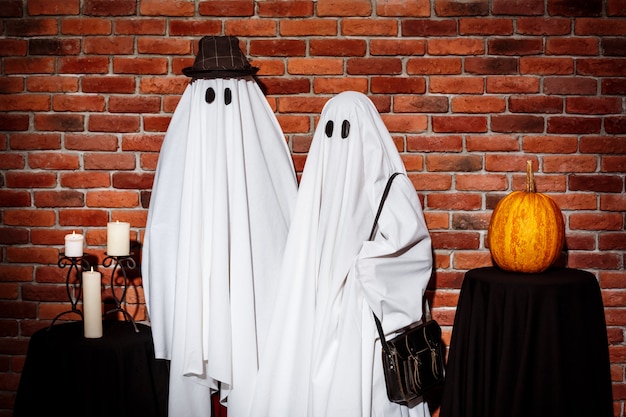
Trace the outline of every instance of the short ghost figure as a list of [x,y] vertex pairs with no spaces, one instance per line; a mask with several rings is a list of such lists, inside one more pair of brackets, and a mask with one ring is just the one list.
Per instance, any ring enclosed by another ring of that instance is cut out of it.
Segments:
[[169,416],[211,416],[211,393],[218,391],[228,407],[228,417],[248,415],[261,346],[265,343],[266,326],[275,291],[275,284],[297,190],[297,183],[292,161],[283,133],[261,90],[253,77],[255,70],[243,55],[236,37],[203,37],[194,65],[183,72],[193,79],[185,90],[175,111],[161,149],[150,203],[143,251],[142,270],[147,305],[157,358],[171,359],[170,377]]
[[361,417],[430,416],[427,404],[421,403],[411,408],[390,402],[387,397],[382,367],[381,348],[372,312],[379,317],[387,334],[419,320],[422,314],[422,298],[432,271],[431,242],[417,194],[410,180],[403,174],[395,178],[378,223],[374,240],[368,240],[380,199],[388,179],[394,172],[407,173],[393,141],[373,103],[364,94],[346,91],[328,101],[322,112],[303,172],[280,275],[280,281],[268,337],[261,360],[251,417]]

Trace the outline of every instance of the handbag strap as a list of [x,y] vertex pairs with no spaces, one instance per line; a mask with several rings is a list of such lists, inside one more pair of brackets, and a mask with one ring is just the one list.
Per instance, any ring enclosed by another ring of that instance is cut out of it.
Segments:
[[[383,207],[388,195],[393,181],[396,176],[401,174],[397,172],[393,174],[388,180],[382,195],[376,215],[370,232],[369,241],[373,240],[378,223]],[[383,331],[381,322],[380,321],[374,312],[372,312],[383,349],[387,355],[390,355],[390,350]],[[424,310],[424,315],[423,322],[431,319],[430,309],[428,304],[428,300],[426,300],[423,306]]]

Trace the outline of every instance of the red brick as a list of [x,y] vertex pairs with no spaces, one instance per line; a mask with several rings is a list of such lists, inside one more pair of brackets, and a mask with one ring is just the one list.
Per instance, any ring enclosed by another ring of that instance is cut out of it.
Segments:
[[[508,186],[508,181],[506,175],[475,174],[457,174],[455,177],[455,190],[472,191],[506,191]],[[454,228],[458,230],[458,227]]]
[[473,74],[498,74],[502,75],[507,74],[517,74],[517,69],[518,61],[516,58],[500,57],[469,57],[465,59],[465,72]]
[[563,109],[563,99],[559,97],[535,96],[515,96],[509,98],[509,110],[514,113],[562,113]]
[[411,152],[461,152],[463,149],[463,137],[459,135],[441,136],[443,135],[427,136],[419,136],[407,136],[406,140],[407,142],[407,150]]
[[18,37],[41,36],[53,36],[58,34],[58,23],[56,18],[21,18],[23,19],[9,20],[4,21],[4,26],[6,31],[6,35]]
[[398,34],[397,21],[394,19],[385,19],[379,18],[375,20],[369,19],[345,19],[342,21],[341,34],[345,36],[395,36]]
[[171,120],[171,116],[151,116],[146,115],[142,116],[144,129],[147,132],[166,132],[169,126]]
[[454,39],[444,38],[439,39],[431,39],[428,41],[427,48],[429,55],[481,55],[485,53],[484,42],[482,39],[474,38],[458,38]]
[[192,0],[142,0],[140,7],[140,11],[141,15],[150,16],[193,16],[195,7],[195,2]]
[[489,0],[469,0],[460,2],[453,0],[434,0],[434,8],[437,16],[486,16],[489,12]]
[[30,94],[14,94],[10,95],[0,95],[0,108],[4,111],[31,111],[35,112],[40,111],[48,111],[50,108],[50,98],[48,95]]
[[626,172],[626,156],[606,156],[602,157],[601,164],[601,172],[619,172],[623,173]]
[[23,169],[25,165],[25,159],[23,155],[17,154],[14,152],[9,154],[4,153],[0,153],[0,169]]
[[0,11],[0,17],[23,17],[23,2],[20,0],[4,0],[3,3],[3,7]]
[[58,63],[58,73],[77,74],[103,74],[108,72],[109,62],[109,57],[104,57],[91,56],[89,57],[77,57],[59,58]]
[[370,16],[372,13],[372,5],[370,0],[355,0],[348,2],[341,0],[317,0],[317,6],[316,10],[318,16],[331,16],[335,17],[344,16]]
[[544,94],[568,95],[595,95],[597,92],[597,82],[594,78],[576,77],[545,77],[543,81]]
[[426,83],[424,78],[412,77],[372,77],[371,82],[371,89],[372,93],[386,93],[390,94],[394,93],[398,94],[405,93],[421,94],[425,92]]
[[401,21],[401,30],[402,36],[409,37],[426,37],[443,36],[454,36],[457,32],[457,25],[455,20],[451,19],[439,19],[435,20],[425,19],[406,19]]
[[595,237],[588,232],[578,233],[569,231],[566,235],[565,243],[567,250],[594,250],[596,246]]
[[600,209],[604,211],[626,211],[626,194],[622,194],[618,195],[600,195]]
[[460,269],[467,270],[482,267],[492,266],[493,263],[491,255],[489,251],[469,251],[465,250],[463,251],[459,251],[454,253],[453,265],[456,269]]
[[405,133],[413,133],[425,131],[428,126],[428,118],[424,115],[383,115],[382,118],[386,126],[390,132]]
[[282,129],[284,133],[305,133],[310,132],[311,126],[310,119],[306,116],[277,115],[277,118]]
[[287,63],[287,69],[289,74],[303,75],[305,74],[314,75],[339,75],[343,74],[343,62],[341,59],[327,58],[290,58]]
[[620,193],[624,187],[624,183],[621,177],[614,175],[569,175],[569,189],[573,191],[591,191],[599,193]]
[[4,264],[0,266],[0,281],[7,283],[8,282],[23,282],[32,281],[33,275],[34,267],[17,266],[13,265]]
[[18,74],[50,74],[54,73],[54,58],[48,58],[26,57],[24,58],[5,58],[5,74],[9,75]]
[[[309,17],[313,16],[314,8],[314,1],[310,0],[291,0],[287,1],[270,1],[258,3],[258,16],[269,17]],[[252,4],[252,14],[254,14],[254,4]],[[253,1],[249,3],[254,3]]]
[[516,136],[492,134],[487,136],[479,135],[467,135],[465,140],[466,142],[466,149],[470,152],[513,152],[521,150],[519,140]]
[[85,0],[83,8],[83,13],[86,15],[101,16],[128,16],[136,14],[137,6],[137,2],[134,0]]
[[603,38],[602,41],[602,54],[605,56],[624,56],[626,49],[626,38]]
[[566,100],[566,112],[573,114],[601,114],[622,113],[622,106],[621,99],[616,97],[615,98],[609,97],[568,97]]
[[483,116],[432,116],[432,128],[434,132],[441,133],[474,133],[487,132],[487,118]]
[[52,188],[56,186],[57,182],[55,173],[51,172],[29,172],[12,170],[6,173],[6,186],[9,188]]
[[27,8],[29,16],[46,15],[77,15],[79,12],[79,4],[78,0],[66,0],[62,2],[52,2],[45,0],[29,0],[27,4]]
[[597,118],[583,117],[552,116],[548,118],[547,127],[547,133],[566,134],[596,134],[600,132],[601,126],[601,119]]
[[262,20],[243,19],[239,20],[227,20],[225,23],[225,34],[227,35],[256,37],[259,36],[275,36],[277,26],[277,22],[272,20]]
[[448,112],[449,109],[448,98],[441,96],[428,96],[406,95],[396,95],[394,98],[394,102],[393,111],[397,113],[443,113]]
[[146,74],[150,75],[159,74],[167,74],[168,64],[167,58],[113,58],[113,72],[119,74]]
[[584,75],[609,77],[613,76],[622,77],[626,74],[626,59],[608,58],[582,58],[577,60],[576,73],[580,75]]
[[12,150],[57,150],[61,148],[61,138],[60,134],[52,134],[20,133],[10,135],[10,144]]
[[283,36],[333,36],[338,33],[337,20],[333,19],[320,19],[312,18],[310,19],[294,19],[282,20],[280,23],[280,34]]
[[110,174],[107,172],[69,172],[60,174],[60,186],[68,188],[77,188],[81,189],[86,188],[105,188],[110,186]]
[[78,191],[66,190],[61,191],[39,191],[34,193],[34,203],[35,207],[83,207],[85,202],[83,193]]
[[626,4],[623,3],[622,0],[608,0],[607,3],[607,15],[610,16],[626,16]]
[[581,18],[576,20],[575,31],[575,35],[587,36],[591,35],[600,36],[623,36],[626,32],[626,23],[621,19],[588,18]]
[[37,130],[42,131],[60,131],[64,132],[79,131],[84,131],[84,116],[77,114],[35,114],[34,119],[34,125]]
[[201,16],[224,16],[233,17],[254,16],[254,2],[251,0],[227,0],[225,1],[203,1],[199,3],[198,11]]
[[90,153],[84,155],[84,170],[134,170],[136,165],[134,153],[104,153]]
[[491,130],[495,132],[508,133],[516,132],[531,133],[536,133],[543,132],[545,123],[544,118],[540,116],[524,115],[491,115]]
[[538,165],[537,158],[534,156],[526,155],[504,154],[489,154],[485,156],[484,169],[490,172],[526,172],[526,162],[529,160],[533,160],[533,166],[535,170]]
[[24,77],[4,77],[0,79],[0,94],[18,93],[22,92],[24,88]]
[[91,191],[87,192],[86,199],[87,207],[123,208],[130,208],[137,207],[139,202],[139,197],[137,191],[103,191]]
[[462,71],[462,60],[459,58],[425,58],[417,58],[409,59],[407,63],[406,70],[408,74],[427,75],[445,75],[443,74],[451,75],[460,74]]
[[584,55],[598,55],[599,51],[598,40],[591,38],[551,38],[546,40],[546,54],[551,55],[573,55],[577,56]]
[[28,129],[29,121],[29,116],[20,114],[0,114],[0,126],[3,131],[22,131]]
[[120,133],[135,132],[139,131],[140,124],[140,120],[138,116],[122,115],[114,115],[92,114],[89,119],[88,129],[92,132],[115,132]]
[[105,110],[105,99],[103,96],[85,95],[55,95],[53,98],[53,110],[57,112],[62,112],[66,111],[71,112],[101,112]]
[[429,230],[442,229],[448,229],[450,221],[448,213],[431,211],[429,212],[425,212],[424,214],[427,226]]
[[544,0],[493,0],[492,13],[495,15],[512,15],[521,16],[544,15]]
[[[158,160],[158,154],[140,154],[140,168],[146,171],[155,171],[157,166]],[[148,204],[142,205],[142,207],[148,207]]]
[[424,163],[422,155],[411,154],[401,153],[401,158],[406,168],[407,172],[419,171],[423,170]]
[[[436,231],[431,233],[432,244],[434,249],[478,249],[480,245],[480,234],[477,232]],[[433,197],[439,197],[444,196],[441,194],[430,196]],[[449,199],[454,201],[454,198]],[[429,198],[429,204],[431,199]]]
[[459,21],[459,34],[464,35],[482,35],[486,36],[501,35],[509,35],[513,34],[513,19],[495,18],[491,18],[487,19],[483,18],[461,18]]
[[571,16],[599,16],[602,10],[602,0],[548,0],[548,12],[550,15]]
[[563,18],[551,17],[546,18],[540,17],[535,18],[520,18],[516,20],[517,28],[517,32],[523,35],[545,35],[550,36],[567,35],[571,33],[571,26],[572,22],[568,19]]
[[453,97],[451,101],[451,110],[455,113],[503,113],[506,109],[506,103],[505,99],[501,97],[483,96],[460,96],[458,97]]
[[42,227],[49,227],[54,225],[56,221],[56,214],[54,210],[30,209],[4,209],[4,225],[13,226]]
[[6,190],[0,190],[0,207],[27,207],[31,205],[30,193],[26,191]]
[[[121,35],[165,35],[166,21],[167,20],[158,18],[133,18],[127,19],[117,18],[115,21],[114,34]],[[170,30],[170,35],[181,35],[181,33],[177,33]],[[176,20],[172,20],[170,23],[170,27],[175,25]],[[193,25],[193,21],[188,21],[188,27]],[[217,22],[210,22],[211,25],[220,24]],[[105,2],[109,0],[101,0]]]
[[139,190],[144,189],[150,190],[152,188],[154,177],[154,173],[142,173],[118,172],[113,174],[113,187],[117,189]]
[[26,81],[27,90],[33,92],[62,92],[69,93],[78,91],[79,81],[78,77],[70,76],[29,76]]
[[297,96],[295,97],[285,97],[280,99],[278,106],[278,111],[281,113],[320,113],[324,105],[329,99],[325,97],[315,97]]
[[133,77],[125,76],[108,76],[104,77],[98,76],[87,76],[82,78],[82,91],[88,93],[135,93],[135,80]]
[[571,251],[568,254],[568,267],[582,269],[619,269],[620,261],[619,255],[612,253],[602,252],[598,253],[594,252],[576,251],[577,252]]
[[131,134],[127,135],[124,135],[122,139],[122,150],[126,152],[130,151],[149,152],[159,152],[163,141],[163,135]]
[[134,39],[129,36],[117,36],[113,37],[107,36],[96,36],[94,37],[86,37],[83,41],[83,50],[85,54],[104,55],[129,55],[134,53]]
[[568,155],[566,156],[543,156],[543,170],[545,173],[558,172],[572,173],[579,172],[595,172],[599,163],[595,156],[577,155]]
[[433,93],[450,94],[480,94],[484,92],[484,84],[485,82],[483,77],[455,76],[433,76],[429,78],[429,92]]
[[523,140],[523,151],[530,153],[544,153],[561,154],[576,153],[578,150],[578,139],[574,136],[540,135],[538,136],[526,136]]
[[606,117],[604,127],[605,125],[605,130],[607,134],[622,134],[626,133],[626,117],[620,116],[616,116],[612,117]]
[[99,18],[76,17],[78,18],[66,18],[61,20],[61,33],[65,35],[108,35],[112,34],[112,24],[111,20]]
[[[306,43],[302,40],[282,39],[276,40],[254,40],[250,41],[250,56],[264,56],[301,57],[306,55]],[[348,51],[353,47],[349,44],[355,44],[362,43],[362,41],[319,41],[317,46],[325,44],[325,48],[334,44],[336,53],[341,50],[347,55],[352,54]],[[312,39],[310,55],[329,55],[333,56],[334,54],[324,53],[324,46],[316,53],[314,44]],[[365,46],[363,43],[362,47],[364,50]]]
[[161,105],[160,97],[156,96],[111,96],[109,99],[109,111],[113,113],[155,113],[160,111]]
[[55,56],[70,55],[77,55],[81,52],[80,43],[80,39],[33,39],[29,41],[29,47],[28,49],[29,55],[51,55]]
[[185,78],[179,77],[142,77],[139,84],[139,91],[143,94],[182,94],[190,81],[186,76]]
[[419,0],[408,2],[401,0],[376,0],[376,14],[379,16],[408,17],[426,17],[430,16],[430,0]]
[[64,226],[102,227],[104,225],[109,221],[108,212],[109,211],[96,209],[63,209],[59,211],[59,225]]
[[[556,192],[562,193],[567,191],[566,175],[541,175],[535,174],[534,179],[535,177],[536,190],[543,193]],[[517,190],[526,190],[527,184],[527,179],[525,174],[520,175],[513,175],[512,189]]]
[[560,74],[563,75],[574,74],[574,60],[571,58],[557,58],[535,57],[522,57],[519,62],[520,74],[527,74],[550,75]]
[[482,157],[479,155],[465,155],[443,154],[430,154],[426,156],[426,167],[429,172],[444,172],[448,171],[457,172],[472,172],[482,170]]
[[65,135],[64,143],[66,149],[75,150],[83,150],[81,151],[89,150],[110,151],[114,151],[118,149],[118,140],[115,135],[97,134],[71,134],[69,133]]
[[137,51],[141,54],[170,55],[189,55],[192,51],[192,45],[191,41],[184,39],[170,39],[159,37],[142,37],[137,40]]
[[608,136],[587,136],[580,139],[580,153],[605,154],[626,154],[626,138],[622,137]]
[[33,152],[28,155],[28,161],[30,168],[37,169],[62,170],[74,170],[79,168],[79,157],[75,154],[52,152]]
[[492,55],[519,56],[528,55],[536,55],[543,52],[543,42],[541,39],[529,38],[518,38],[514,39],[506,38],[495,38],[488,40],[488,53]]

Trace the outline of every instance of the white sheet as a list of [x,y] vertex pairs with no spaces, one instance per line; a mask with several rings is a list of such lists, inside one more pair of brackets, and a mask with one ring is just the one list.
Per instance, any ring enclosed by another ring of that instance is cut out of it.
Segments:
[[[231,79],[197,79],[187,87],[174,113],[160,153],[150,204],[143,251],[142,269],[143,283],[157,358],[171,359],[169,407],[171,416],[210,416],[210,395],[217,390],[228,407],[228,417],[248,416],[258,364],[259,348],[265,344],[270,309],[276,291],[277,275],[297,190],[297,184],[292,160],[281,129],[260,88],[251,77]],[[209,104],[206,99],[207,89],[213,89],[215,100]],[[227,90],[231,92],[232,102],[226,105]]]
[[[281,270],[279,287],[266,344],[261,360],[250,417],[364,417],[429,416],[427,404],[421,403],[411,409],[392,403],[387,399],[382,371],[380,345],[372,315],[372,309],[381,320],[388,334],[421,318],[422,297],[432,271],[431,242],[416,191],[405,174],[395,179],[380,219],[375,239],[367,241],[382,192],[389,177],[395,172],[405,173],[405,168],[389,134],[372,102],[361,93],[345,92],[331,99],[323,109],[304,168]],[[349,135],[342,139],[344,121],[349,122]],[[334,123],[330,139],[325,132],[329,122]]]

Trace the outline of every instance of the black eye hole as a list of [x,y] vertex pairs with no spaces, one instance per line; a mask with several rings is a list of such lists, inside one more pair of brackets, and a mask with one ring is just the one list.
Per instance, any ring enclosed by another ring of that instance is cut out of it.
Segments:
[[209,87],[206,91],[205,97],[205,101],[210,104],[211,103],[215,100],[215,92],[213,88],[211,87]]
[[345,120],[344,120],[342,124],[341,136],[344,140],[345,139],[348,137],[350,130],[350,125],[349,121]]
[[225,91],[225,98],[224,96],[225,101],[225,105],[229,105],[232,101],[232,93],[230,89],[231,88],[226,88]]
[[326,125],[325,128],[325,130],[326,136],[330,138],[331,137],[333,132],[334,124],[332,120],[329,120]]

